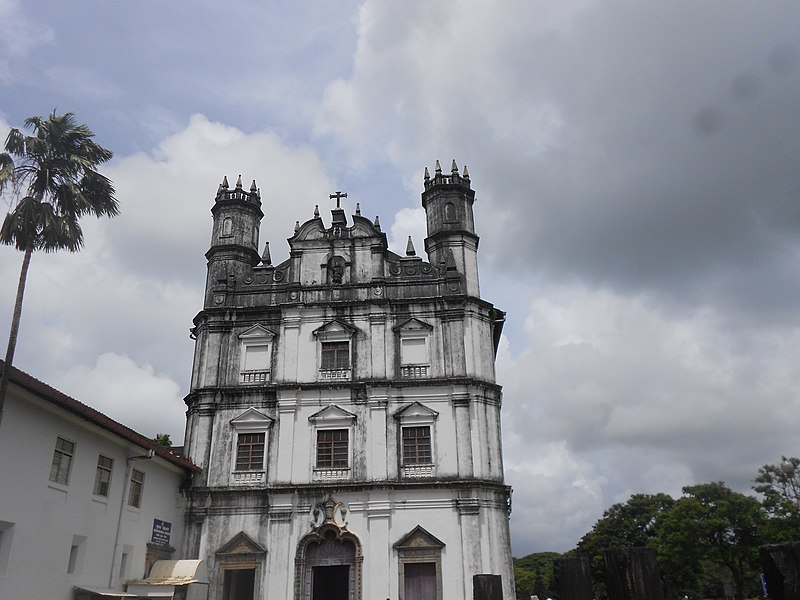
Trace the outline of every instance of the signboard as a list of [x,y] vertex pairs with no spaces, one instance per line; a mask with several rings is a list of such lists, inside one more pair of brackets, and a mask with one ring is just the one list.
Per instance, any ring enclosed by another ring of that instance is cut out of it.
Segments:
[[170,541],[172,523],[158,519],[154,519],[151,540],[152,543],[158,544],[169,545]]

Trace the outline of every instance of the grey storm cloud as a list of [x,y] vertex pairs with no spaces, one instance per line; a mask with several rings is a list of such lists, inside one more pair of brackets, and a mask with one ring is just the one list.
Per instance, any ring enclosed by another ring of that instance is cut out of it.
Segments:
[[[310,218],[316,203],[325,217],[328,192],[343,188],[368,216],[378,215],[397,246],[410,234],[421,251],[425,225],[419,204],[423,165],[467,163],[477,195],[482,296],[509,312],[496,368],[504,391],[504,448],[507,479],[515,489],[512,528],[515,553],[570,549],[608,505],[638,491],[679,493],[683,485],[721,479],[746,492],[759,465],[797,452],[800,279],[800,7],[796,1],[703,0],[645,3],[634,0],[549,0],[357,2],[199,4],[107,3],[85,10],[49,0],[35,15],[17,0],[0,0],[0,32],[13,32],[19,44],[0,43],[0,127],[55,108],[75,111],[117,155],[108,169],[120,192],[124,212],[112,222],[87,223],[87,247],[78,255],[34,256],[18,352],[18,366],[150,433],[165,429],[178,440],[192,359],[187,329],[200,306],[213,195],[221,176],[257,179],[266,203],[261,241],[270,240],[273,261],[285,256],[294,221]],[[20,257],[1,248],[0,276],[15,281]],[[0,307],[9,316],[13,290],[7,285]]]

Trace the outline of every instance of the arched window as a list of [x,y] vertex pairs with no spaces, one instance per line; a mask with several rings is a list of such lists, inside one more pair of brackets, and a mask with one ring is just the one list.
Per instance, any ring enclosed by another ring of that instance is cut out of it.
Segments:
[[444,205],[444,221],[447,223],[452,223],[457,222],[456,211],[454,203],[449,202]]
[[232,234],[233,221],[231,217],[227,217],[223,220],[221,236],[231,236]]

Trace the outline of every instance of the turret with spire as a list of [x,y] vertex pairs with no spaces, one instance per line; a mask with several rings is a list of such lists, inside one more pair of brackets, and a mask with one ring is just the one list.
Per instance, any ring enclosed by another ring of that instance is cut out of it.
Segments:
[[471,188],[471,183],[466,165],[460,175],[456,160],[452,161],[450,173],[445,175],[438,159],[434,167],[434,174],[432,179],[426,166],[424,173],[424,190],[422,196],[422,205],[426,212],[427,236],[424,242],[431,263],[444,271],[456,272],[460,275],[463,293],[479,297],[479,288],[477,262],[477,251],[479,239],[474,230],[473,205],[476,193]]
[[263,214],[261,206],[261,194],[254,179],[248,191],[243,188],[242,178],[240,174],[233,189],[231,189],[226,175],[219,184],[212,209],[213,223],[211,243],[206,255],[208,262],[208,270],[206,303],[216,305],[224,304],[237,277],[262,261],[258,251],[259,228]]

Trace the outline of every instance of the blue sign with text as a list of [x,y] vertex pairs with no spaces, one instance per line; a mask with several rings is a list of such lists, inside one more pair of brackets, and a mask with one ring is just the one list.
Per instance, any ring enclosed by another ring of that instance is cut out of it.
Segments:
[[169,545],[171,532],[172,523],[156,519],[154,519],[151,541],[152,543],[159,544]]

